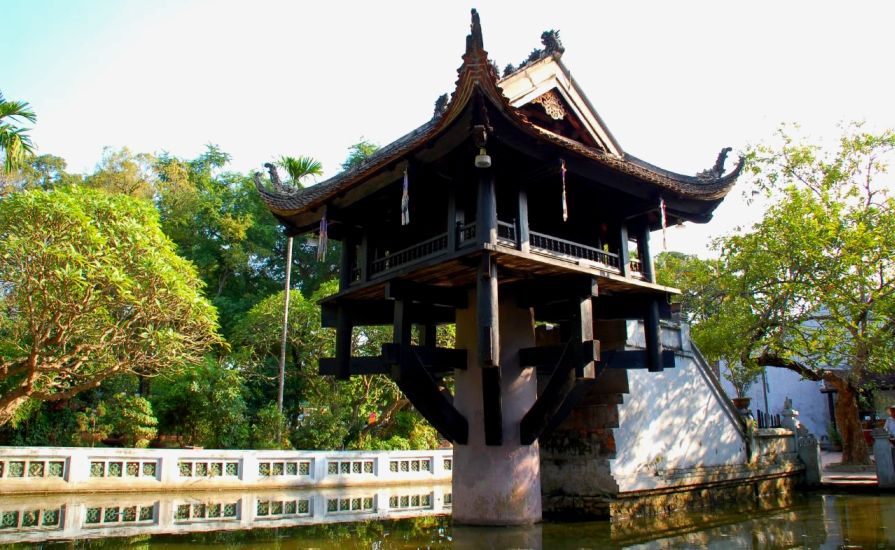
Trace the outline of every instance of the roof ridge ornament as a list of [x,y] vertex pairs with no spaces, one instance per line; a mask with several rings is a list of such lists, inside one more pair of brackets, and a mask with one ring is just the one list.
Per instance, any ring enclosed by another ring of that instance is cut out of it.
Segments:
[[482,30],[479,15],[474,7],[471,11],[471,29],[470,33],[467,37],[467,55],[477,49],[484,49]]
[[733,150],[732,147],[725,147],[720,152],[713,167],[709,169],[697,173],[696,177],[703,180],[713,180],[721,178],[724,172],[724,167],[726,160],[728,154]]

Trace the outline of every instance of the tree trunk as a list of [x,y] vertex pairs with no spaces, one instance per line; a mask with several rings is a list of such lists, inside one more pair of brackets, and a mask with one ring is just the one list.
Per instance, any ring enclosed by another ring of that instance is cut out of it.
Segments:
[[19,407],[24,404],[28,397],[27,395],[21,395],[19,396],[9,396],[6,398],[0,399],[0,426],[6,425],[14,416]]
[[857,392],[851,384],[835,375],[828,374],[824,376],[825,381],[829,382],[837,392],[837,396],[834,411],[837,427],[842,440],[843,451],[842,456],[842,463],[856,465],[870,465],[869,449],[864,438],[863,431],[859,418],[859,413],[857,401]]

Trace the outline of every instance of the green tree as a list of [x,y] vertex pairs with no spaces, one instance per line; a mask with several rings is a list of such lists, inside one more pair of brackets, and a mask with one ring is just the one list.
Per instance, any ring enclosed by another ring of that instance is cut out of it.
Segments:
[[260,300],[281,288],[284,280],[283,261],[286,239],[281,227],[262,203],[250,176],[224,171],[229,156],[210,144],[205,153],[189,161],[165,155],[160,156],[156,165],[158,190],[156,202],[164,232],[177,244],[178,253],[195,264],[202,279],[206,284],[206,294],[219,311],[223,336],[228,337],[235,322]]
[[144,201],[80,187],[44,191],[34,190],[18,193],[0,201],[0,277],[4,290],[0,303],[0,426],[10,420],[25,401],[64,401],[86,389],[95,388],[111,376],[129,373],[148,376],[200,361],[209,348],[219,342],[215,310],[201,295],[202,284],[191,264],[177,256],[173,245],[161,232],[156,211]]
[[151,400],[159,422],[159,430],[162,434],[179,436],[182,444],[212,448],[244,448],[248,442],[249,420],[247,406],[244,398],[245,386],[241,374],[228,365],[228,361],[207,357],[202,363],[184,371],[158,379],[160,383],[154,385]]
[[0,92],[0,150],[4,155],[3,172],[11,172],[24,164],[26,158],[33,155],[33,146],[26,129],[19,125],[24,121],[36,123],[36,115],[27,102],[6,100]]
[[341,166],[343,170],[348,170],[357,166],[358,166],[375,153],[380,148],[379,145],[362,138],[357,142],[349,147],[349,153],[346,159]]
[[133,153],[126,147],[116,151],[106,146],[103,151],[102,159],[93,174],[89,175],[85,181],[86,185],[112,193],[121,194],[144,199],[152,199],[155,193],[156,177],[153,167],[156,159],[151,155],[143,153]]
[[0,196],[6,195],[10,193],[34,188],[48,190],[58,186],[80,184],[84,179],[79,175],[66,172],[67,165],[65,159],[49,154],[33,157],[13,171],[7,172],[0,172]]
[[869,457],[858,416],[858,398],[869,373],[891,372],[895,364],[895,206],[882,176],[895,148],[895,133],[888,131],[872,134],[855,125],[846,130],[835,147],[827,149],[794,137],[789,130],[782,130],[780,145],[756,147],[749,152],[749,167],[757,191],[765,193],[772,202],[764,217],[747,233],[722,239],[716,280],[711,284],[721,298],[713,312],[701,326],[701,346],[737,357],[747,367],[783,367],[811,380],[823,381],[837,391],[835,417],[843,442],[843,463],[868,464]]

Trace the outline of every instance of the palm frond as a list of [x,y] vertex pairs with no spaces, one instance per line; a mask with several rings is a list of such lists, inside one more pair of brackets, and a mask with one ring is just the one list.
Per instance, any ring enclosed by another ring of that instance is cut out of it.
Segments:
[[286,156],[282,156],[277,163],[285,169],[293,185],[300,188],[303,188],[303,180],[309,177],[322,175],[323,171],[321,163],[312,157],[302,156],[296,157]]

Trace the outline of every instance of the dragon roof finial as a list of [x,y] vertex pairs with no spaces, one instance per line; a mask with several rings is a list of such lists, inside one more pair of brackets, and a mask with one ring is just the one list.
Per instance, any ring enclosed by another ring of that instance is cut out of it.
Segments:
[[697,174],[697,177],[701,179],[715,179],[719,178],[723,175],[725,162],[728,154],[733,150],[732,147],[726,147],[721,150],[713,167],[709,169],[702,171]]

